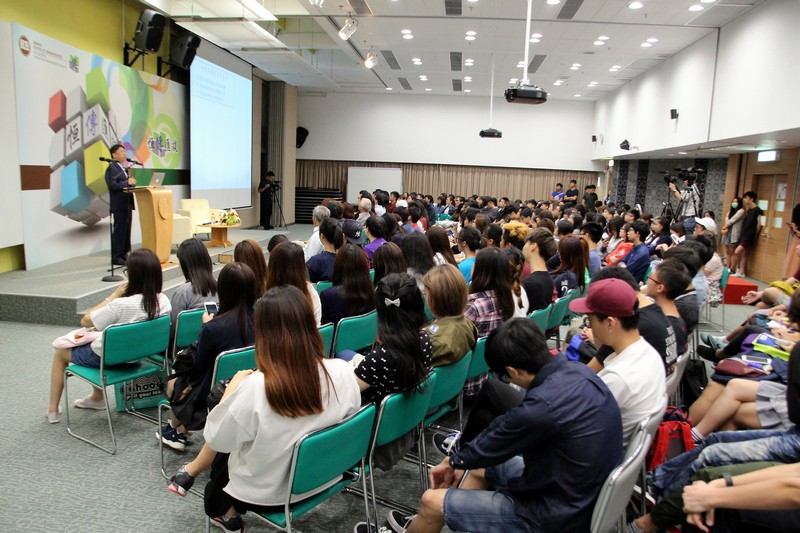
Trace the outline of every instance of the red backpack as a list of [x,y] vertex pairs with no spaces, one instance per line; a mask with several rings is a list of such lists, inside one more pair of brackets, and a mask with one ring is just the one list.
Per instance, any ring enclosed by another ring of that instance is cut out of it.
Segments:
[[691,421],[683,407],[669,406],[666,411],[657,429],[646,459],[647,470],[650,471],[666,461],[694,448],[694,443],[691,432],[692,426]]

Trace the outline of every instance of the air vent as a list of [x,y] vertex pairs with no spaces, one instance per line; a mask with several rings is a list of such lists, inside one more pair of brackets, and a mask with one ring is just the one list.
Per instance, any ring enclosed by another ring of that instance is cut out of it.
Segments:
[[545,59],[546,59],[547,55],[535,55],[529,64],[528,69],[528,74],[532,74],[537,72],[540,67]]
[[450,52],[450,65],[451,71],[458,72],[462,71],[462,62],[463,56],[462,52]]
[[558,20],[572,20],[575,16],[577,12],[583,4],[584,0],[566,0],[562,8],[556,18]]
[[401,77],[397,79],[403,89],[408,91],[412,90],[412,88],[407,79],[408,78]]
[[445,12],[446,16],[462,16],[462,0],[444,0],[445,8]]
[[461,92],[462,90],[462,80],[458,79],[452,79],[452,87],[454,92]]
[[372,16],[373,13],[368,5],[365,0],[348,0],[352,10],[356,15],[363,16]]
[[382,54],[387,64],[391,70],[402,70],[394,54],[391,50],[381,50],[381,54]]

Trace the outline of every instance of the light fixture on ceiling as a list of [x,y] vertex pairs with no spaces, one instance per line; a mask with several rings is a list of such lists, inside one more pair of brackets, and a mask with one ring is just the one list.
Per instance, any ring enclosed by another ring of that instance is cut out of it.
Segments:
[[547,4],[550,5],[557,5],[559,4],[561,0],[547,0]]
[[693,12],[701,11],[705,8],[702,5],[698,4],[693,4],[695,5],[691,5],[688,9]]
[[365,56],[364,66],[369,69],[372,69],[377,63],[377,53],[371,48]]
[[350,17],[347,17],[344,26],[339,30],[338,34],[341,39],[347,41],[354,35],[357,30],[358,26],[358,21]]
[[309,0],[310,5],[319,8],[321,8],[324,2],[324,0]]
[[[547,101],[548,93],[544,90],[536,85],[530,83],[528,76],[529,54],[530,45],[528,40],[531,33],[532,7],[532,0],[528,0],[527,5],[526,27],[524,35],[524,58],[522,62],[523,75],[519,83],[505,90],[504,95],[507,102],[512,103],[539,104],[543,103]],[[557,2],[548,0],[548,4],[558,3]]]
[[489,128],[483,129],[479,131],[479,136],[482,138],[502,138],[502,131],[493,128],[493,113],[494,89],[495,67],[494,55],[492,53],[491,58],[491,74],[489,98],[490,102],[489,111]]
[[630,2],[628,6],[629,8],[634,10],[641,9],[643,6],[642,2],[634,1],[635,2]]

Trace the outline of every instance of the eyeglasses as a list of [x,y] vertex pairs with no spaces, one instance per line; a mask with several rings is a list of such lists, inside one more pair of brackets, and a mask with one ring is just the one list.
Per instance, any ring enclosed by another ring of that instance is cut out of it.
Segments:
[[656,279],[655,279],[652,275],[648,277],[648,281],[652,281],[657,284],[662,285],[663,285],[663,283]]

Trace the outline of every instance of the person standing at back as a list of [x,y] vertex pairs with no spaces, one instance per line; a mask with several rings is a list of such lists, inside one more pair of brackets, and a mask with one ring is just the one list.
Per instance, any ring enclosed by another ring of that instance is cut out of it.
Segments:
[[268,171],[264,177],[261,180],[258,187],[258,191],[260,194],[260,226],[267,230],[273,229],[271,224],[272,212],[272,204],[273,194],[275,190],[275,186],[274,179],[275,175],[273,171]]

